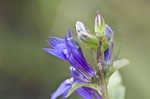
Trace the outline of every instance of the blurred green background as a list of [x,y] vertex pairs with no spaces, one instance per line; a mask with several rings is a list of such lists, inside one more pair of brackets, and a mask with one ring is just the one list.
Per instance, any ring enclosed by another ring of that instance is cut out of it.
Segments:
[[[49,94],[53,92],[62,81],[70,76],[68,67],[70,67],[68,63],[51,55],[47,53],[42,50],[43,47],[48,47],[48,44],[44,41],[50,36],[58,36],[63,37],[64,33],[66,33],[67,29],[70,28],[74,31],[74,23],[78,20],[83,21],[93,32],[93,28],[95,13],[98,10],[105,18],[106,23],[111,26],[115,33],[115,39],[117,44],[120,48],[120,57],[125,57],[129,59],[132,63],[127,67],[122,69],[121,73],[123,76],[123,81],[127,88],[126,99],[150,99],[150,68],[149,64],[150,60],[150,18],[150,0],[0,0],[0,98],[3,99],[49,99]],[[69,98],[74,99],[80,98],[76,95],[74,95]]]

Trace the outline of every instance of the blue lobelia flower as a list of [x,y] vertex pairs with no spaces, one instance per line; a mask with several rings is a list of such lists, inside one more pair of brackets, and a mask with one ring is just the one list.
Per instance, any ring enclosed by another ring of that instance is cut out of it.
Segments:
[[105,34],[107,35],[107,39],[110,43],[111,42],[107,49],[104,51],[104,61],[106,64],[110,64],[111,59],[112,55],[112,51],[114,43],[112,40],[113,34],[113,32],[111,28],[107,25],[105,25]]
[[[63,95],[63,99],[65,99],[65,97],[74,82],[83,83],[88,83],[92,82],[92,78],[96,77],[95,76],[95,70],[92,68],[90,66],[83,55],[83,54],[79,45],[76,40],[75,40],[71,37],[71,33],[69,29],[68,33],[68,37],[65,36],[64,39],[63,39],[56,37],[50,37],[51,40],[47,40],[47,41],[51,46],[53,48],[44,48],[42,49],[49,53],[50,53],[55,56],[57,56],[57,57],[68,61],[72,66],[70,68],[70,72],[71,70],[72,77],[68,79],[61,83],[61,84],[55,92],[51,95],[51,99],[56,99],[58,96]],[[100,99],[100,97],[94,89],[86,87],[80,87],[74,91],[79,94],[79,95],[85,99],[93,99],[94,96],[95,98],[96,99]]]

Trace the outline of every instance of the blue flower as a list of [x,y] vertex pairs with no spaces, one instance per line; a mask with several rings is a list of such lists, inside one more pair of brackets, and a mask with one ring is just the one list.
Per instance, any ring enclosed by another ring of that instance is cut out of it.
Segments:
[[[56,37],[50,37],[51,40],[47,40],[47,41],[52,48],[42,48],[47,52],[53,54],[51,55],[57,56],[57,57],[68,61],[72,66],[70,68],[72,76],[70,79],[68,79],[61,83],[61,84],[55,92],[51,95],[51,99],[56,99],[58,96],[63,95],[63,99],[65,99],[65,96],[68,92],[74,82],[83,83],[87,83],[92,82],[92,78],[94,78],[96,74],[95,71],[89,64],[84,57],[80,47],[76,40],[73,39],[71,35],[70,30],[68,32],[68,36],[66,37],[65,35],[64,39],[63,39]],[[75,92],[79,94],[79,95],[85,99],[93,99],[94,96],[95,98],[96,99],[100,99],[100,97],[94,89],[86,87],[81,87],[75,90]]]
[[[80,47],[76,40],[74,40],[71,36],[70,30],[69,32],[68,30],[68,35],[67,39],[65,36],[64,39],[59,38],[55,37],[50,37],[51,40],[47,40],[47,41],[51,46],[53,48],[43,48],[43,50],[45,50],[47,52],[52,54],[53,55],[58,57],[59,58],[67,60],[70,64],[80,72],[84,71],[85,72],[90,76],[94,76],[95,74],[94,69],[89,66],[91,65],[89,65],[84,57]],[[54,41],[51,41],[52,40]]]
[[106,64],[110,64],[110,63],[112,56],[112,51],[114,43],[111,39],[112,39],[113,35],[113,32],[111,28],[107,25],[105,25],[105,34],[107,35],[107,39],[110,43],[111,41],[111,43],[108,47],[104,52],[104,61]]

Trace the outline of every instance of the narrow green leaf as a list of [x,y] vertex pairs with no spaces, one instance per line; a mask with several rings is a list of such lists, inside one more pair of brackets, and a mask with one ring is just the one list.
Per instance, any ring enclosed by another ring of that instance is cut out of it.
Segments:
[[78,88],[82,86],[82,85],[76,82],[74,83],[73,84],[71,88],[65,97],[67,98],[68,97]]

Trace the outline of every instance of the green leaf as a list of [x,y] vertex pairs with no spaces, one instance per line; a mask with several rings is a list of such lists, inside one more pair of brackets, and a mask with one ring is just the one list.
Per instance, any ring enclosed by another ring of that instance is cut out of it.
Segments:
[[65,97],[67,98],[68,97],[77,89],[83,86],[86,87],[92,88],[96,90],[98,93],[98,90],[96,84],[86,83],[79,83],[75,82],[75,84],[74,82],[71,88]]
[[122,83],[121,74],[120,76],[119,71],[117,71],[113,73],[109,80],[108,85],[108,91],[110,99],[125,99],[125,88]]
[[121,59],[113,62],[113,66],[115,70],[118,70],[123,67],[129,64],[130,63],[129,60],[124,58],[125,59]]

